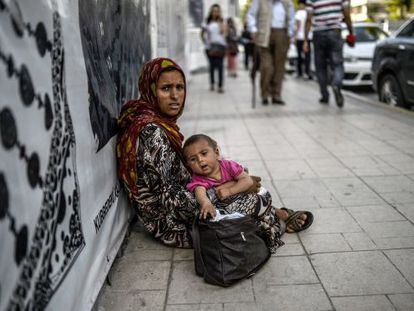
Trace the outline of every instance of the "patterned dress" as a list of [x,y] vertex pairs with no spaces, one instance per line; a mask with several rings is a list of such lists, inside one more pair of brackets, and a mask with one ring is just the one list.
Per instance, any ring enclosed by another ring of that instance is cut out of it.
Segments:
[[[138,194],[133,203],[139,218],[148,232],[161,242],[170,246],[188,248],[192,246],[190,231],[195,216],[198,210],[198,204],[193,194],[187,191],[185,187],[190,180],[191,176],[182,162],[180,157],[172,147],[163,129],[155,124],[151,123],[143,127],[136,142],[136,148],[137,171],[142,172],[137,179]],[[275,209],[271,204],[271,198],[269,192],[264,195],[252,194],[241,194],[235,195],[223,201],[219,201],[215,196],[214,191],[209,191],[209,195],[213,204],[223,213],[239,212],[246,215],[251,215],[257,220],[259,231],[265,240],[271,252],[275,252],[277,248],[284,243],[279,239],[285,229],[284,223],[275,217]]]

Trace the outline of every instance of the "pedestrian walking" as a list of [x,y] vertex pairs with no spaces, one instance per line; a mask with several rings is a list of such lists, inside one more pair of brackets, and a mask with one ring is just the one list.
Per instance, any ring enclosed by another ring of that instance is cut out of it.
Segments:
[[271,96],[272,103],[283,105],[285,104],[281,96],[282,84],[285,71],[285,63],[290,42],[294,35],[294,18],[295,14],[293,4],[291,0],[253,0],[246,15],[249,30],[251,31],[253,39],[260,50],[260,70],[261,78],[260,82],[261,88],[262,104],[267,105]]
[[[306,4],[308,13],[305,31],[305,39],[303,47],[305,52],[309,50],[309,45],[308,38],[311,26],[313,26],[313,43],[315,58],[315,63],[316,73],[320,89],[321,95],[319,102],[322,104],[328,104],[329,100],[328,83],[331,83],[337,106],[342,107],[344,103],[344,99],[341,90],[344,71],[343,66],[343,40],[341,34],[341,23],[344,19],[349,32],[347,39],[348,45],[353,46],[355,42],[350,14],[350,4],[348,0],[307,0]],[[328,65],[332,71],[328,74]],[[330,81],[327,79],[330,75]]]
[[[310,47],[312,45],[308,44],[309,49],[305,52],[303,50],[303,46],[305,35],[305,28],[307,13],[305,9],[306,5],[306,0],[299,0],[298,9],[295,15],[295,34],[297,53],[297,77],[303,77],[303,64],[305,68],[305,73],[308,79],[312,79],[310,72],[310,58],[311,52]],[[308,42],[312,41],[311,40],[311,32],[309,32],[309,38]]]
[[227,20],[227,34],[226,38],[227,44],[227,58],[228,72],[229,76],[233,77],[237,77],[237,56],[239,51],[238,48],[238,43],[239,39],[237,34],[237,30],[234,22],[232,18],[230,16]]
[[219,93],[224,93],[223,82],[223,63],[226,52],[226,26],[223,21],[221,13],[221,8],[217,3],[211,6],[205,25],[202,26],[201,37],[206,47],[206,51],[209,62],[210,76],[210,90],[215,91],[215,72],[218,72],[218,87],[217,89]]
[[253,57],[254,47],[254,43],[252,39],[251,34],[247,27],[247,23],[245,22],[244,24],[243,31],[241,35],[241,43],[243,44],[244,48],[244,65],[246,71],[247,69],[248,71],[250,62]]

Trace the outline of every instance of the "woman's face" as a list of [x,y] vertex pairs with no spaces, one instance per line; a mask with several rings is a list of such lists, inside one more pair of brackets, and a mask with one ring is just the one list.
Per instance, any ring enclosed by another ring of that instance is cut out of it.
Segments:
[[178,115],[183,107],[185,95],[185,86],[184,79],[182,75],[179,71],[175,70],[173,71],[163,72],[160,76],[157,83],[156,94],[158,101],[160,111],[165,115],[170,117],[174,117]]
[[219,19],[221,15],[221,12],[219,7],[216,6],[212,8],[212,15],[211,15],[213,19],[214,20]]

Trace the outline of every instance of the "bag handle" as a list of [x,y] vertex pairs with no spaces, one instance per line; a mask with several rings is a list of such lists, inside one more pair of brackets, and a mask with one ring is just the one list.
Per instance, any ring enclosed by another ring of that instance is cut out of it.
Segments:
[[203,276],[204,276],[205,270],[205,265],[202,256],[200,243],[199,228],[198,224],[199,222],[199,214],[197,213],[194,220],[192,228],[192,238],[193,242],[194,254],[195,258],[194,259],[196,274]]

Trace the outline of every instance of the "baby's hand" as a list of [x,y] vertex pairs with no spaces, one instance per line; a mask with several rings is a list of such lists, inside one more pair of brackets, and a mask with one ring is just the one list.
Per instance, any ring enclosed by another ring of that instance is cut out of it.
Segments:
[[210,214],[212,218],[215,218],[216,214],[216,210],[214,206],[211,202],[208,202],[201,205],[200,214],[200,219],[206,219],[208,214]]
[[229,189],[227,188],[218,188],[216,191],[217,197],[221,200],[222,200],[232,195],[231,194],[231,193]]

